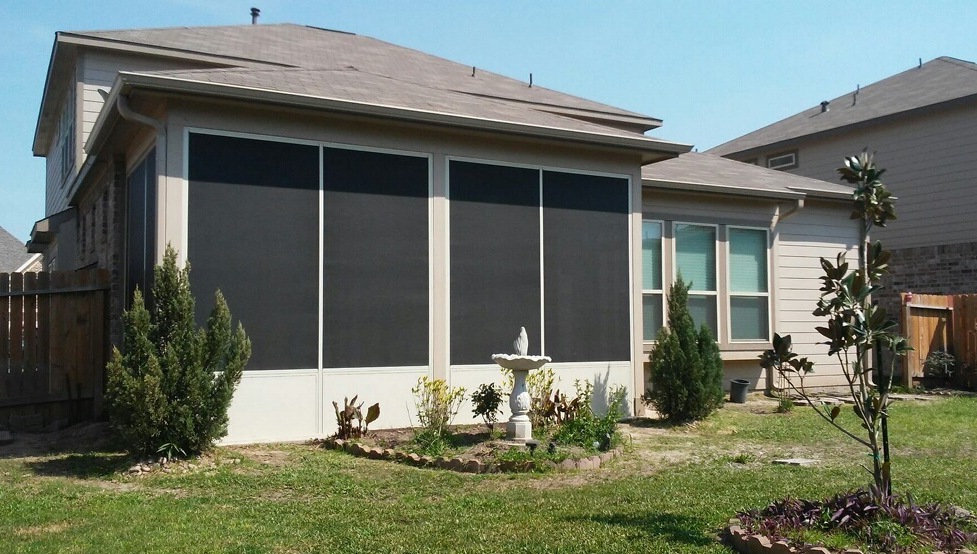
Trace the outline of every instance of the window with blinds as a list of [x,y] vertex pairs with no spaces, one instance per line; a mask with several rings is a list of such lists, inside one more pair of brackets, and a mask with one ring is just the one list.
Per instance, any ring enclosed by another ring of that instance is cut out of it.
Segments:
[[688,307],[696,326],[707,325],[713,332],[714,337],[718,338],[717,257],[716,252],[717,226],[699,224],[678,223],[674,224],[675,277],[680,276],[689,287]]
[[727,232],[729,288],[729,311],[730,339],[734,341],[743,340],[748,341],[767,340],[769,335],[769,320],[768,257],[768,238],[766,229],[728,227]]
[[642,221],[642,270],[643,338],[645,342],[655,341],[660,330],[667,322],[667,290],[680,275],[689,287],[688,308],[697,326],[705,324],[711,329],[722,349],[741,350],[749,347],[748,343],[766,342],[770,340],[772,294],[770,290],[770,239],[768,228],[717,224],[649,220]]
[[643,310],[643,340],[648,341],[656,340],[658,333],[663,325],[664,312],[663,291],[663,262],[662,253],[663,231],[663,222],[657,221],[642,221],[642,288]]

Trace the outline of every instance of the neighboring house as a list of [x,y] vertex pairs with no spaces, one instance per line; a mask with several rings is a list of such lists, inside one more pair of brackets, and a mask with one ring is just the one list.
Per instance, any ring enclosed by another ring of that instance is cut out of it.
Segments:
[[779,385],[762,372],[756,359],[769,345],[772,330],[792,336],[796,352],[817,362],[816,372],[808,381],[813,386],[838,385],[840,374],[836,361],[828,357],[822,336],[814,330],[824,319],[812,316],[820,292],[820,257],[832,257],[844,250],[852,261],[857,260],[858,228],[849,219],[852,191],[849,187],[744,164],[708,154],[690,153],[643,167],[643,339],[645,352],[650,352],[665,318],[665,294],[679,272],[690,286],[689,307],[695,320],[712,328],[722,353],[726,378],[748,378],[760,388]]
[[[96,266],[112,271],[110,336],[116,344],[121,340],[120,315],[134,287],[150,288],[153,267],[169,243],[190,263],[199,319],[203,320],[218,286],[253,340],[253,355],[231,406],[228,442],[299,439],[328,434],[335,428],[331,401],[354,395],[382,406],[381,426],[408,426],[412,386],[424,375],[469,388],[502,378],[490,355],[509,351],[521,325],[529,331],[530,353],[546,352],[564,389],[577,378],[627,387],[635,410],[646,384],[642,315],[642,220],[656,214],[656,186],[643,182],[642,166],[674,158],[691,147],[645,136],[662,121],[546,89],[366,37],[298,25],[241,26],[57,33],[34,142],[34,154],[48,158],[46,216],[32,231],[31,250],[47,253],[56,270]],[[763,217],[716,218],[722,224],[748,220],[766,229],[781,200],[796,208],[808,192],[777,183]],[[848,206],[801,211],[831,221],[847,216]],[[714,197],[690,192],[687,197],[707,207]],[[826,240],[831,246],[848,243],[841,229]],[[698,221],[683,205],[681,221]],[[764,341],[749,345],[756,356]]]
[[15,237],[4,228],[0,227],[0,273],[13,273],[36,272],[42,270],[42,262],[40,254],[32,254],[28,252],[26,245]]
[[876,153],[876,163],[887,170],[882,179],[897,198],[897,220],[873,232],[893,254],[891,270],[881,301],[896,318],[899,292],[950,294],[977,292],[977,219],[973,214],[977,201],[977,64],[948,57],[940,57],[817,106],[714,148],[710,153],[766,166],[809,177],[835,181],[844,156],[853,155],[865,149]]

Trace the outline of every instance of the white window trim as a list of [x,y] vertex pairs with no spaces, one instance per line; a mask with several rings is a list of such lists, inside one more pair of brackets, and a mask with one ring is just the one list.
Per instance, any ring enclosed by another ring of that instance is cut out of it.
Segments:
[[713,268],[716,287],[713,291],[689,288],[688,292],[689,296],[711,296],[715,298],[716,306],[716,338],[718,342],[723,335],[720,297],[720,292],[722,285],[720,278],[721,272],[720,268],[722,264],[720,246],[720,224],[682,221],[671,221],[671,231],[670,242],[672,265],[671,280],[667,289],[676,281],[678,274],[678,267],[676,231],[679,225],[686,225],[704,227],[712,227],[714,231],[714,251],[715,263]]
[[798,165],[798,154],[796,150],[792,151],[783,152],[773,155],[767,157],[767,168],[777,170],[783,170],[796,168]]
[[[763,227],[756,227],[737,225],[725,225],[726,231],[725,249],[726,283],[725,299],[726,343],[731,344],[766,344],[770,342],[770,331],[773,327],[772,315],[773,309],[771,298],[772,282],[771,278],[772,270],[772,246],[770,240],[770,229]],[[767,281],[766,292],[734,292],[729,285],[731,281],[730,246],[729,233],[730,229],[738,229],[760,231],[764,232],[766,248],[766,273]],[[757,298],[767,298],[767,325],[768,337],[761,339],[742,339],[734,340],[732,336],[731,301],[734,297]]]
[[[664,291],[667,289],[666,284],[667,280],[665,270],[666,220],[646,219],[642,218],[642,243],[643,241],[643,227],[644,223],[656,223],[660,226],[661,234],[660,238],[662,254],[660,262],[661,266],[659,269],[662,277],[662,287],[659,289],[644,289],[644,277],[642,274],[642,305],[643,299],[646,295],[658,295],[662,298],[661,319],[664,325],[667,310],[666,303],[666,295]],[[644,317],[642,317],[641,325],[642,333],[642,341],[646,343],[652,342],[656,342],[656,339],[646,339],[644,336]],[[643,247],[642,249],[642,258],[643,256]],[[643,258],[641,261],[643,267]]]
[[[667,323],[667,292],[675,281],[678,271],[676,252],[675,227],[682,224],[714,227],[715,231],[716,261],[716,291],[689,290],[689,294],[714,296],[716,300],[717,320],[717,344],[724,358],[737,359],[735,353],[768,348],[770,339],[732,340],[730,298],[738,296],[767,298],[768,333],[772,336],[774,325],[774,270],[775,249],[771,241],[772,235],[770,227],[696,221],[644,218],[641,221],[657,222],[662,224],[663,234],[663,279],[661,292],[663,300],[663,321]],[[729,229],[745,229],[765,231],[767,247],[767,291],[763,293],[732,293],[729,289],[730,278],[729,247]],[[656,344],[655,340],[643,340],[646,352]],[[647,292],[658,292],[642,288],[642,297]]]

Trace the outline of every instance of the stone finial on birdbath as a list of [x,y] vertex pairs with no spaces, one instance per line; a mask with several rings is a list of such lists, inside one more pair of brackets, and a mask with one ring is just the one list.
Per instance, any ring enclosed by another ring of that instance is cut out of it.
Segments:
[[510,396],[510,407],[512,414],[507,424],[507,440],[524,443],[532,438],[532,428],[530,419],[528,415],[531,405],[531,399],[526,386],[526,379],[529,371],[537,369],[550,362],[551,358],[547,356],[528,356],[528,337],[525,327],[521,327],[519,335],[513,343],[515,354],[493,354],[492,358],[498,365],[513,372],[514,383],[512,392]]

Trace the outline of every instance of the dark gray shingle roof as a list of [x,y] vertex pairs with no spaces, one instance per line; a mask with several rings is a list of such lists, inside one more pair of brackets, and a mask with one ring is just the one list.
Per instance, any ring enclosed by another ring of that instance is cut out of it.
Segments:
[[851,198],[852,187],[809,178],[736,161],[710,154],[689,152],[674,158],[642,167],[642,178],[646,185],[667,187],[672,189],[757,196],[799,198],[807,195],[811,196],[833,198]]
[[0,228],[0,273],[5,273],[14,272],[30,259],[34,255],[27,252],[26,244],[1,227]]
[[659,126],[662,121],[644,115],[537,86],[529,87],[527,83],[479,69],[472,75],[472,67],[418,51],[360,35],[292,24],[252,25],[71,32],[61,34],[66,41],[74,38],[93,38],[122,48],[147,46],[171,51],[173,56],[196,54],[224,57],[227,65],[250,68],[299,68],[313,70],[354,71],[448,92],[452,91],[531,106],[541,111],[573,112],[583,117],[614,120],[621,124],[645,130]]
[[882,117],[971,96],[977,97],[977,65],[971,62],[948,57],[940,57],[919,66],[861,88],[830,101],[828,111],[822,112],[819,105],[708,150],[708,153],[722,156],[742,152],[833,129],[866,122]]

